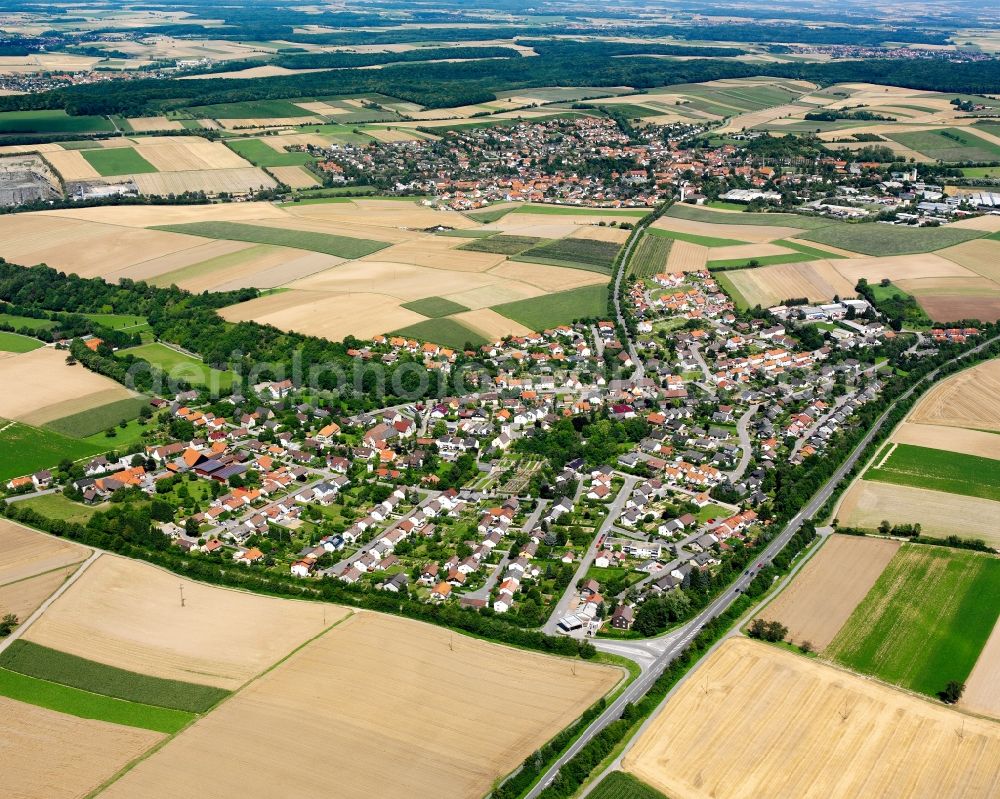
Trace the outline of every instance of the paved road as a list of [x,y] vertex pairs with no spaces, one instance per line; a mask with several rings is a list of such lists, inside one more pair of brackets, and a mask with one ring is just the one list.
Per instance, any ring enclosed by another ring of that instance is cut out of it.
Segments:
[[726,473],[729,480],[734,483],[738,482],[744,475],[749,465],[752,455],[752,449],[749,428],[750,423],[760,407],[758,404],[754,404],[742,415],[737,424],[737,430],[741,452],[741,457],[740,461],[735,469]]
[[[504,574],[510,559],[509,550],[502,558],[498,565],[494,567],[492,572],[482,587],[474,591],[468,592],[462,595],[463,599],[473,599],[488,600],[491,592],[499,579]],[[528,517],[522,527],[522,531],[526,533],[531,531],[538,525],[538,521],[542,513],[549,503],[549,499],[539,499],[536,508]]]
[[714,396],[717,391],[712,373],[702,355],[698,344],[692,344],[689,349],[705,378],[705,382],[698,384],[704,386],[705,390]]
[[45,490],[24,494],[17,495],[6,497],[7,503],[12,503],[43,496],[62,492],[62,488],[51,488]]
[[628,474],[625,478],[623,486],[608,508],[608,515],[598,529],[586,552],[580,561],[577,570],[542,630],[545,634],[552,635],[557,634],[557,623],[570,612],[570,605],[574,596],[578,594],[577,583],[585,576],[597,554],[597,542],[612,529],[634,487],[642,479]]
[[[725,611],[755,577],[755,568],[743,574],[723,593],[693,619],[664,637],[650,641],[634,642],[637,664],[644,666],[641,676],[625,689],[558,759],[544,774],[536,785],[527,795],[527,799],[534,799],[554,780],[562,766],[571,759],[604,728],[619,718],[626,703],[636,702],[646,693],[668,664],[677,656],[708,621]],[[908,398],[920,387],[935,380],[941,369],[936,369],[915,383],[887,408],[831,477],[772,541],[758,557],[758,563],[768,564],[801,527],[804,521],[817,513],[856,464],[897,403]],[[594,644],[601,650],[625,655],[633,642],[606,642],[595,639]],[[996,337],[976,346],[954,360],[962,360],[1000,338]],[[650,662],[649,655],[657,648],[661,652]]]

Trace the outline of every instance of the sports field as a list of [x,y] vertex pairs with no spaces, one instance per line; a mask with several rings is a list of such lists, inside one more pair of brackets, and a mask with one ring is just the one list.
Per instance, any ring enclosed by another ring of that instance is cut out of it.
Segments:
[[907,544],[900,549],[826,650],[826,654],[850,668],[934,697],[953,679],[964,684],[1000,616],[1000,606],[983,598],[1000,596],[1000,558],[990,554],[962,550]]
[[887,457],[878,461],[864,473],[864,479],[933,490],[991,500],[1000,501],[1000,460],[996,459],[907,444],[894,444]]
[[954,710],[763,643],[738,638],[725,641],[678,690],[624,757],[623,768],[672,799],[801,799],[805,797],[833,799],[934,797],[938,799],[979,799],[1000,794],[1000,724],[961,714]]
[[231,372],[218,370],[208,366],[199,359],[181,352],[159,343],[152,343],[121,350],[119,356],[130,355],[146,361],[164,371],[171,380],[184,381],[192,385],[210,388],[214,392],[225,391],[231,388],[235,375]]
[[[517,767],[529,753],[576,718],[622,678],[620,669],[553,658],[457,635],[444,628],[361,611],[306,645],[112,784],[103,795],[111,799],[140,796],[151,799],[194,793],[210,779],[214,799],[242,799],[275,785],[281,794],[305,798],[329,796],[330,784],[300,762],[303,740],[316,752],[336,752],[339,760],[351,766],[337,771],[336,795],[343,798],[422,795],[429,790],[446,796],[473,797],[487,794],[495,780]],[[240,739],[225,757],[218,757],[218,741]]]

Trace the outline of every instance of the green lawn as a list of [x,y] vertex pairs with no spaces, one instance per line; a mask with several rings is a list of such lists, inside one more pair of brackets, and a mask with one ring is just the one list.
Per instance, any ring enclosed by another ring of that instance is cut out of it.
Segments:
[[476,237],[471,241],[458,247],[458,249],[472,251],[508,255],[516,255],[524,252],[542,243],[544,239],[536,237],[501,234],[485,237]]
[[119,355],[132,355],[148,362],[164,371],[170,378],[184,381],[194,386],[208,387],[214,390],[228,391],[231,387],[234,377],[232,372],[219,370],[209,367],[200,360],[158,343],[152,343],[119,351]]
[[347,259],[355,259],[378,251],[388,246],[385,242],[321,233],[231,222],[201,222],[159,226],[155,229],[216,239],[223,239],[281,246],[323,253]]
[[133,148],[126,147],[122,148],[105,148],[80,151],[84,159],[102,176],[115,176],[132,174],[153,173],[158,172],[157,168],[147,161]]
[[134,315],[116,314],[87,313],[82,315],[91,320],[107,328],[114,330],[126,330],[134,333],[149,329],[149,325],[145,317]]
[[607,316],[608,296],[608,287],[604,285],[592,285],[528,299],[511,302],[493,306],[493,310],[536,331],[540,331],[564,324],[569,324],[578,319],[602,317]]
[[32,338],[14,333],[0,331],[0,351],[4,352],[19,353],[24,353],[42,347],[43,343],[37,339]]
[[831,643],[825,653],[850,668],[934,697],[951,679],[965,683],[997,621],[1000,605],[988,599],[1000,596],[1000,559],[993,555],[962,550],[907,544],[902,547]]
[[469,310],[467,307],[447,299],[439,297],[429,297],[403,304],[402,307],[420,314],[427,317],[434,318],[443,317]]
[[13,699],[82,718],[93,719],[170,734],[176,733],[196,717],[193,713],[126,701],[93,693],[27,676],[0,668],[0,695]]
[[662,236],[652,235],[644,235],[632,253],[629,263],[629,274],[642,278],[648,278],[664,271],[671,248],[673,240]]
[[647,231],[652,235],[659,236],[664,238],[692,243],[708,247],[722,247],[748,244],[745,241],[712,237],[666,230],[650,227]]
[[259,167],[302,166],[313,160],[307,152],[290,152],[280,153],[263,141],[258,139],[239,139],[226,141],[226,145],[239,155]]
[[0,313],[0,324],[8,325],[16,329],[26,329],[34,331],[41,330],[50,330],[57,326],[58,323],[47,319],[39,319],[2,313]]
[[113,127],[110,121],[100,116],[69,116],[64,110],[33,110],[29,111],[13,111],[0,113],[0,134],[47,133],[91,133],[112,131]]
[[149,676],[106,665],[23,640],[17,640],[0,655],[0,668],[59,684],[136,703],[196,713],[204,713],[228,695],[228,691],[220,688]]
[[86,442],[73,439],[51,431],[18,423],[10,423],[0,420],[0,482],[55,466],[64,459],[77,460],[98,454],[105,449]]
[[921,227],[917,228],[876,223],[843,223],[812,230],[801,235],[804,239],[867,255],[880,256],[913,254],[931,252],[983,236],[983,232],[949,227]]
[[642,782],[630,774],[618,770],[610,773],[593,788],[588,795],[592,799],[668,799],[665,795]]
[[22,500],[17,503],[19,507],[29,508],[50,519],[86,524],[90,519],[101,507],[74,502],[58,492]]
[[[871,466],[864,475],[864,479],[1000,501],[1000,460],[899,443],[886,461],[879,466]],[[998,436],[998,452],[1000,452],[1000,436]]]
[[394,331],[390,334],[412,338],[455,349],[465,349],[467,343],[477,347],[487,343],[486,339],[477,332],[457,321],[446,317],[429,319]]
[[1000,160],[1000,146],[970,133],[952,128],[940,130],[933,130],[887,134],[889,138],[934,159],[946,162],[957,162],[961,161],[984,162]]
[[45,423],[44,427],[66,436],[77,438],[86,438],[105,431],[109,428],[116,427],[121,421],[130,421],[138,418],[141,408],[149,406],[149,399],[145,397],[135,397],[124,399]]

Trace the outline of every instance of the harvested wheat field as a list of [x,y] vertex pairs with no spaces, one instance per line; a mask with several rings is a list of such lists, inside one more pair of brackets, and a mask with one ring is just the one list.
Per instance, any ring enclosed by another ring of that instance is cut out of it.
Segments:
[[417,141],[422,140],[423,137],[404,129],[375,129],[369,128],[364,132],[368,135],[381,142],[391,143],[396,142]]
[[248,222],[266,220],[289,220],[288,213],[269,202],[246,202],[183,206],[154,206],[150,205],[76,208],[39,212],[30,216],[46,219],[53,217],[60,219],[69,219],[127,227],[142,228],[163,225],[218,221]]
[[976,430],[926,424],[918,424],[904,421],[897,427],[892,436],[892,442],[943,450],[987,458],[1000,459],[1000,434]]
[[277,182],[263,170],[256,167],[247,166],[233,169],[212,169],[139,174],[132,176],[141,194],[150,195],[163,195],[197,191],[203,191],[207,194],[218,194],[224,192],[239,194],[261,189],[276,188]]
[[[350,294],[319,291],[298,291],[293,289],[222,309],[219,314],[228,321],[252,320],[285,330],[323,337],[333,341],[339,341],[349,334],[366,339],[423,321],[426,317],[401,307],[399,298],[371,292],[362,292]],[[419,296],[410,299],[418,299],[427,295],[426,291]]]
[[[338,770],[334,792],[339,799],[428,795],[478,797],[488,793],[494,780],[516,768],[528,754],[566,726],[622,678],[620,669],[558,659],[471,639],[432,625],[361,611],[311,643],[198,722],[111,785],[102,796],[156,799],[196,794],[210,781],[214,799],[244,799],[269,795],[279,784],[282,795],[317,799],[331,795],[331,783],[302,765],[303,741],[311,752],[329,752],[349,767]],[[236,738],[241,742],[219,758],[218,742]],[[351,690],[330,690],[330,679]]]
[[555,292],[589,285],[608,284],[608,275],[586,270],[516,261],[508,261],[490,270],[488,274],[499,277],[506,281],[516,281],[536,287],[542,292]]
[[991,232],[1000,232],[1000,215],[990,214],[961,220],[948,226],[963,229],[979,230]]
[[0,418],[37,425],[136,395],[111,379],[90,371],[81,366],[67,366],[65,353],[46,347],[0,360],[0,385],[16,386],[17,390],[0,392]]
[[960,705],[968,710],[1000,718],[1000,623],[997,623],[979,656],[966,684],[966,689],[961,700]]
[[80,565],[74,564],[49,571],[11,583],[0,585],[0,616],[12,612],[22,623],[78,569]]
[[767,620],[777,620],[789,628],[788,639],[797,645],[809,640],[815,650],[825,649],[870,589],[900,546],[900,542],[850,536],[834,535],[827,540],[817,554],[812,557],[790,584],[758,615]]
[[113,224],[102,224],[40,214],[5,215],[0,221],[0,256],[12,263],[31,266],[41,263],[84,277],[101,277],[134,264],[137,258],[150,259],[198,246],[206,242],[202,238],[160,231],[124,228]]
[[487,307],[455,314],[449,317],[480,333],[488,340],[494,341],[509,335],[521,336],[535,332],[523,325],[499,314]]
[[273,167],[269,168],[270,173],[279,181],[294,189],[307,188],[319,185],[319,181],[312,173],[300,166],[285,166],[283,167]]
[[884,519],[893,524],[920,523],[923,535],[942,538],[951,535],[984,540],[993,547],[1000,547],[1000,502],[924,489],[859,479],[855,481],[842,498],[835,515],[842,525],[875,530]]
[[359,259],[360,262],[385,261],[431,268],[437,270],[459,272],[484,272],[506,261],[506,256],[501,254],[456,250],[463,243],[463,239],[450,237],[428,236],[416,240],[394,245]]
[[273,288],[320,272],[344,262],[343,259],[328,255],[269,245],[248,245],[230,252],[225,252],[187,265],[174,271],[162,273],[150,282],[159,286],[168,286],[172,284],[195,293],[206,291],[224,291],[244,287]]
[[802,232],[799,228],[780,226],[729,224],[717,224],[709,222],[702,222],[673,217],[665,216],[652,223],[653,228],[694,235],[756,243],[765,243],[791,237]]
[[935,253],[926,253],[900,256],[867,257],[839,260],[835,262],[836,269],[853,287],[862,276],[872,283],[876,283],[885,278],[895,281],[909,279],[947,277],[975,277],[974,273],[952,261]]
[[141,133],[146,132],[172,130],[180,131],[184,129],[179,121],[168,119],[163,116],[156,116],[152,117],[128,118],[127,120],[133,131]]
[[771,243],[760,243],[756,244],[744,244],[710,248],[709,260],[744,259],[748,260],[771,256],[793,254],[793,251],[785,247]]
[[1000,282],[1000,242],[988,239],[975,239],[940,251],[936,253],[984,277],[996,282]]
[[4,733],[0,740],[0,772],[3,776],[3,794],[10,799],[76,799],[87,795],[128,763],[163,739],[163,735],[156,732],[67,715],[0,696],[0,715],[4,720]]
[[844,279],[828,260],[791,264],[782,264],[748,269],[732,270],[724,273],[751,308],[758,304],[766,308],[788,299],[805,297],[811,301],[828,301],[836,295],[847,297],[855,297],[854,284]]
[[983,321],[994,322],[1000,319],[1000,286],[994,292],[993,296],[919,296],[919,302],[929,317],[941,323],[954,322],[967,319],[978,319]]
[[740,639],[727,640],[678,690],[624,758],[623,768],[674,799],[855,799],[862,796],[883,799],[979,799],[1000,794],[1000,724],[967,715],[766,644]]
[[64,567],[82,562],[92,553],[90,549],[64,539],[53,537],[0,518],[0,585],[5,585]]
[[85,159],[80,151],[61,150],[45,153],[44,159],[65,181],[88,180],[100,180],[100,175],[89,162]]
[[383,237],[382,230],[386,228],[395,228],[401,231],[410,231],[410,236],[391,240],[403,241],[418,237],[419,232],[438,225],[443,225],[458,229],[468,229],[478,227],[477,223],[458,213],[436,210],[411,202],[400,200],[365,200],[358,199],[348,202],[288,205],[284,210],[293,216],[305,219],[369,226],[378,229],[381,240],[390,240]]
[[675,239],[670,248],[666,265],[666,270],[672,272],[700,271],[706,267],[710,249],[702,245]]
[[249,249],[252,245],[247,243],[224,240],[205,240],[202,245],[146,260],[141,260],[134,264],[103,275],[104,279],[111,283],[116,283],[123,278],[146,281],[158,285],[169,285],[169,280],[164,281],[161,277],[193,265]]
[[220,142],[214,142],[195,136],[169,137],[161,137],[136,139],[135,151],[161,172],[169,172],[244,168],[252,165]]
[[959,427],[1000,432],[1000,359],[993,359],[959,372],[936,384],[921,398],[908,417],[908,421],[913,423]]
[[[40,644],[109,665],[147,675],[192,682],[234,690],[350,611],[336,606],[266,597],[192,582],[147,564],[104,554],[31,626],[26,638]],[[179,585],[183,586],[185,607],[179,603]]]
[[294,283],[291,288],[318,292],[386,294],[405,302],[430,296],[440,296],[444,293],[461,291],[499,283],[502,279],[487,272],[473,271],[455,271],[381,260],[361,260],[351,261]]
[[620,244],[624,244],[632,233],[631,230],[607,226],[603,227],[595,225],[585,227],[581,227],[569,236],[575,239],[595,240]]

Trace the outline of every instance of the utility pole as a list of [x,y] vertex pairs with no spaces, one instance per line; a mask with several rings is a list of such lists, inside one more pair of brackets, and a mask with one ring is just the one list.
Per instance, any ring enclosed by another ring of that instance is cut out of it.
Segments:
[[180,605],[182,608],[185,607],[185,600],[183,592],[183,583],[179,584],[180,600]]

